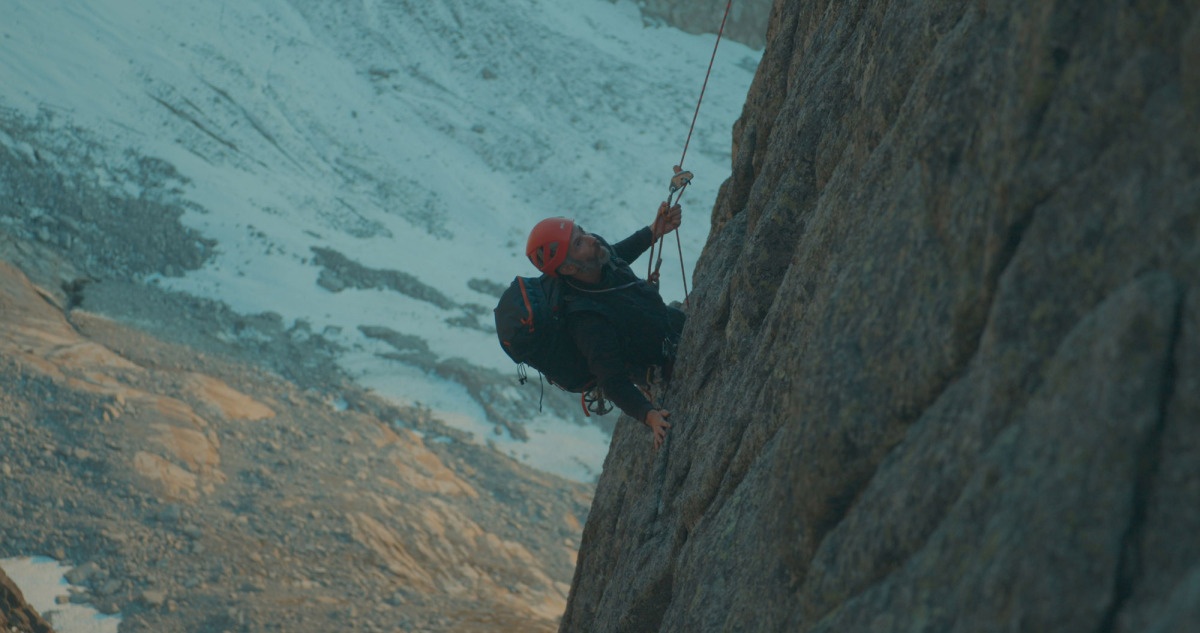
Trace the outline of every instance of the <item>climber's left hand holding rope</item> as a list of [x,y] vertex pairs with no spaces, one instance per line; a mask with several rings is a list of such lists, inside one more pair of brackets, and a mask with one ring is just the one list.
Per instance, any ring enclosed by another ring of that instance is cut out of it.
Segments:
[[681,224],[681,220],[682,214],[681,207],[678,203],[668,209],[667,204],[664,200],[660,205],[656,219],[652,226],[653,238],[657,240],[677,229]]

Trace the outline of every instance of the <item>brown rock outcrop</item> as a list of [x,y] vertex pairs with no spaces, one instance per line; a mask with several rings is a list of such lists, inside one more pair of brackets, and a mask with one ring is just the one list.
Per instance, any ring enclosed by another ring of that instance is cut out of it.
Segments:
[[23,633],[54,633],[52,628],[32,607],[27,604],[21,591],[0,567],[0,631]]
[[652,453],[648,430],[626,418],[619,422],[585,531],[562,631],[1176,631],[1200,605],[1200,331],[1200,9],[1196,4],[1153,0],[1101,6],[1061,0],[1038,3],[891,2],[776,2],[764,57],[735,131],[733,171],[713,210],[713,231],[697,269],[691,314],[666,404],[676,425],[662,451]]
[[[208,493],[227,479],[221,470],[217,441],[203,418],[196,414],[191,405],[174,396],[153,393],[131,386],[154,372],[81,335],[66,319],[60,307],[50,303],[20,270],[0,260],[0,354],[71,390],[99,395],[110,399],[104,420],[108,425],[129,427],[128,436],[138,439],[132,459],[118,468],[141,475],[139,483],[172,499],[193,501],[201,492]],[[190,389],[180,388],[177,396],[201,398]],[[95,321],[103,318],[79,312],[76,316],[83,321]],[[190,376],[186,383],[191,386],[196,380]],[[216,380],[206,383],[210,391]]]

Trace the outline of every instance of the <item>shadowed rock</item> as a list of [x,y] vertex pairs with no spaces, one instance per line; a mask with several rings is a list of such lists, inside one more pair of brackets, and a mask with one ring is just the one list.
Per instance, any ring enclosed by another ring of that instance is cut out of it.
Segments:
[[833,631],[1170,630],[1195,610],[1194,571],[1200,561],[1200,257],[1200,91],[1200,16],[1192,6],[1152,1],[1100,8],[1069,1],[1005,5],[776,2],[760,67],[734,134],[733,172],[713,208],[711,235],[696,270],[696,289],[666,405],[675,423],[661,452],[653,453],[648,428],[620,419],[587,525],[562,631]]
[[33,608],[26,603],[23,594],[13,581],[5,573],[0,567],[0,626],[0,630],[21,633],[54,633],[52,629]]

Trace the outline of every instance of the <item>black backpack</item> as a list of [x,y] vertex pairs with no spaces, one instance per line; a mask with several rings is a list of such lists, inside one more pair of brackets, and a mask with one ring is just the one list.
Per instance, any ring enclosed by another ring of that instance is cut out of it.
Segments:
[[565,303],[563,299],[561,283],[558,279],[544,275],[537,278],[517,277],[503,294],[494,312],[497,334],[503,349],[514,362],[528,365],[539,371],[553,384],[569,392],[580,393],[592,386],[594,379],[588,368],[586,358],[580,353],[567,329]]

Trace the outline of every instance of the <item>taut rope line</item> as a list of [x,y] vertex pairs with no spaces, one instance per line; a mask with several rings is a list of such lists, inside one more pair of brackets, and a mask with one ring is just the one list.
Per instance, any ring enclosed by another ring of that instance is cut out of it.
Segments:
[[[730,10],[733,0],[729,0],[725,11],[714,47],[688,134],[679,163],[673,168],[677,176],[672,181],[672,185],[664,211],[669,211],[672,205],[672,196],[677,202],[682,196],[683,192],[691,181],[690,173],[681,171],[698,116],[707,85]],[[661,234],[651,245],[647,279],[657,283],[657,277],[662,261]],[[687,286],[686,271],[683,260],[681,240],[676,229],[677,250],[679,254],[685,294],[685,304],[689,303],[689,294]],[[658,247],[658,256],[656,264],[654,256],[656,244]],[[656,227],[663,218],[661,213],[655,222]]]

